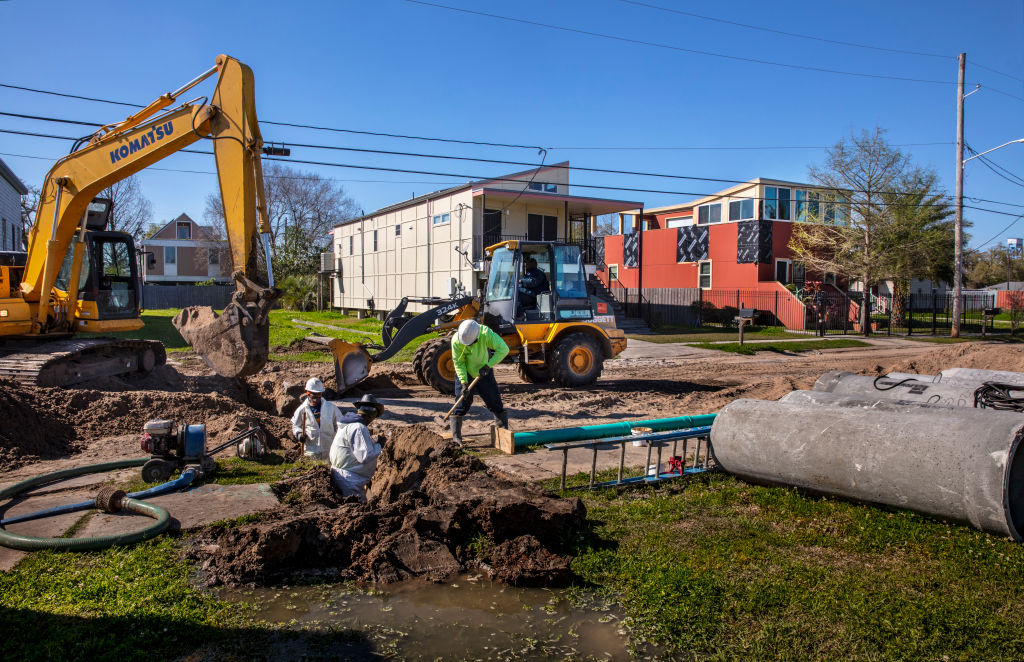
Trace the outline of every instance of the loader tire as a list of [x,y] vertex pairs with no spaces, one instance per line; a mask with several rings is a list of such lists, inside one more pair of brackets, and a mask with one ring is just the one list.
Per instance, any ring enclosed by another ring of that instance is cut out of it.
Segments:
[[585,386],[594,383],[601,374],[603,367],[603,358],[601,350],[596,340],[586,333],[578,332],[567,335],[558,342],[553,353],[551,362],[553,378],[560,386],[567,387]]
[[449,395],[454,393],[456,376],[452,359],[451,344],[450,338],[441,338],[431,343],[424,354],[422,371],[429,385],[442,394]]
[[414,373],[422,385],[429,385],[423,370],[424,356],[427,349],[436,339],[430,339],[420,345],[415,352],[412,361],[412,366]]
[[518,366],[518,372],[520,377],[524,382],[532,384],[546,384],[551,382],[552,378],[550,367],[547,365],[533,365],[521,363]]

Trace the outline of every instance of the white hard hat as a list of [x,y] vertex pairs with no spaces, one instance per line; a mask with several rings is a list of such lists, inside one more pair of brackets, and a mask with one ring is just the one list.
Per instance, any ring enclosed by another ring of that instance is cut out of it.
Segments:
[[456,335],[460,343],[467,346],[473,344],[478,339],[480,328],[479,323],[471,319],[462,322],[458,328]]
[[312,377],[306,383],[305,387],[305,391],[312,393],[322,393],[326,390],[320,378]]

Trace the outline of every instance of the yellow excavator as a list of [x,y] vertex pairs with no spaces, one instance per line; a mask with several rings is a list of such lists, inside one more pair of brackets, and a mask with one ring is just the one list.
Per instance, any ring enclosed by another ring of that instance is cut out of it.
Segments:
[[[252,69],[227,55],[219,55],[213,67],[175,91],[163,95],[122,122],[104,126],[79,142],[50,169],[43,184],[26,252],[0,253],[0,376],[39,386],[63,386],[103,376],[149,371],[166,360],[164,347],[158,341],[73,337],[80,332],[103,333],[137,330],[143,326],[140,314],[140,283],[134,243],[131,235],[106,230],[111,202],[96,197],[103,189],[201,140],[210,140],[215,156],[236,290],[221,316],[208,308],[188,307],[173,320],[176,328],[217,373],[231,378],[254,374],[265,364],[269,349],[268,311],[280,294],[273,282],[260,153],[263,145],[255,113]],[[217,73],[216,87],[209,101],[201,97],[175,105],[179,97]]]
[[[614,326],[614,314],[597,312],[589,296],[580,248],[572,244],[510,240],[485,248],[487,279],[482,298],[459,292],[446,299],[404,299],[385,319],[382,334],[383,344],[352,343],[338,339],[330,341],[339,393],[368,377],[372,363],[387,360],[418,336],[433,332],[439,336],[423,343],[413,357],[413,368],[420,381],[444,394],[454,393],[455,373],[451,351],[451,334],[463,319],[476,319],[499,333],[510,349],[507,361],[516,363],[520,377],[528,383],[554,382],[563,387],[587,386],[599,378],[605,361],[625,351],[627,342],[624,332]],[[528,264],[543,275],[544,286],[522,287]],[[414,301],[434,307],[412,318],[406,317],[407,304]]]

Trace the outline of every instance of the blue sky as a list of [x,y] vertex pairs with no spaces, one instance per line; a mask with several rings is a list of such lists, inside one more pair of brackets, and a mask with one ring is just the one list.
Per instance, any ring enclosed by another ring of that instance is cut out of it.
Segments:
[[[642,2],[720,20],[714,21],[617,0],[437,0],[438,4],[615,37],[601,37],[397,0],[317,2],[48,2],[0,1],[2,83],[145,104],[210,67],[217,53],[229,53],[254,68],[259,119],[380,132],[543,146],[549,162],[687,176],[743,180],[759,176],[806,181],[808,165],[823,161],[824,149],[849,133],[882,125],[893,144],[906,146],[920,164],[935,168],[951,193],[954,175],[956,55],[966,51],[968,90],[981,83],[982,91],[966,99],[966,140],[979,152],[1024,135],[1024,2],[693,2],[646,0]],[[354,165],[454,173],[451,177],[320,166],[296,166],[339,181],[363,209],[370,210],[474,177],[514,172],[519,166],[292,148],[292,158]],[[185,212],[200,219],[205,196],[216,189],[212,156],[177,154],[140,175],[158,222]],[[484,147],[261,126],[265,140],[537,162],[537,150]],[[673,191],[666,194],[576,188],[578,194],[641,201],[651,208],[722,189],[728,183],[574,172],[573,183]],[[106,123],[124,118],[129,108],[0,88],[1,111]],[[53,160],[69,149],[64,141],[0,133],[0,155],[27,184],[39,185]],[[1014,214],[1024,213],[1024,185],[1005,181],[976,159],[966,166],[965,192],[966,204]],[[964,215],[973,222],[971,247],[1001,245],[1007,236],[1024,236],[1024,219],[1008,229],[1015,216],[967,209]],[[85,131],[80,127],[0,116],[0,129],[71,135]],[[1024,178],[1024,143],[990,154],[997,164]],[[808,67],[932,82],[847,75],[730,59],[680,49]],[[876,47],[868,49],[752,29],[727,22]]]

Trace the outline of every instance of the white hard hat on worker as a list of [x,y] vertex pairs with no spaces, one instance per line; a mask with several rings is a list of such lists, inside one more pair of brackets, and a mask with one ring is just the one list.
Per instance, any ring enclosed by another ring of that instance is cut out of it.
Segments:
[[325,388],[321,380],[315,377],[311,377],[306,383],[305,388],[305,392],[310,393],[321,394],[325,392]]
[[457,332],[457,337],[460,343],[464,345],[471,345],[476,341],[479,336],[480,331],[480,327],[478,322],[474,320],[465,320],[459,325]]

